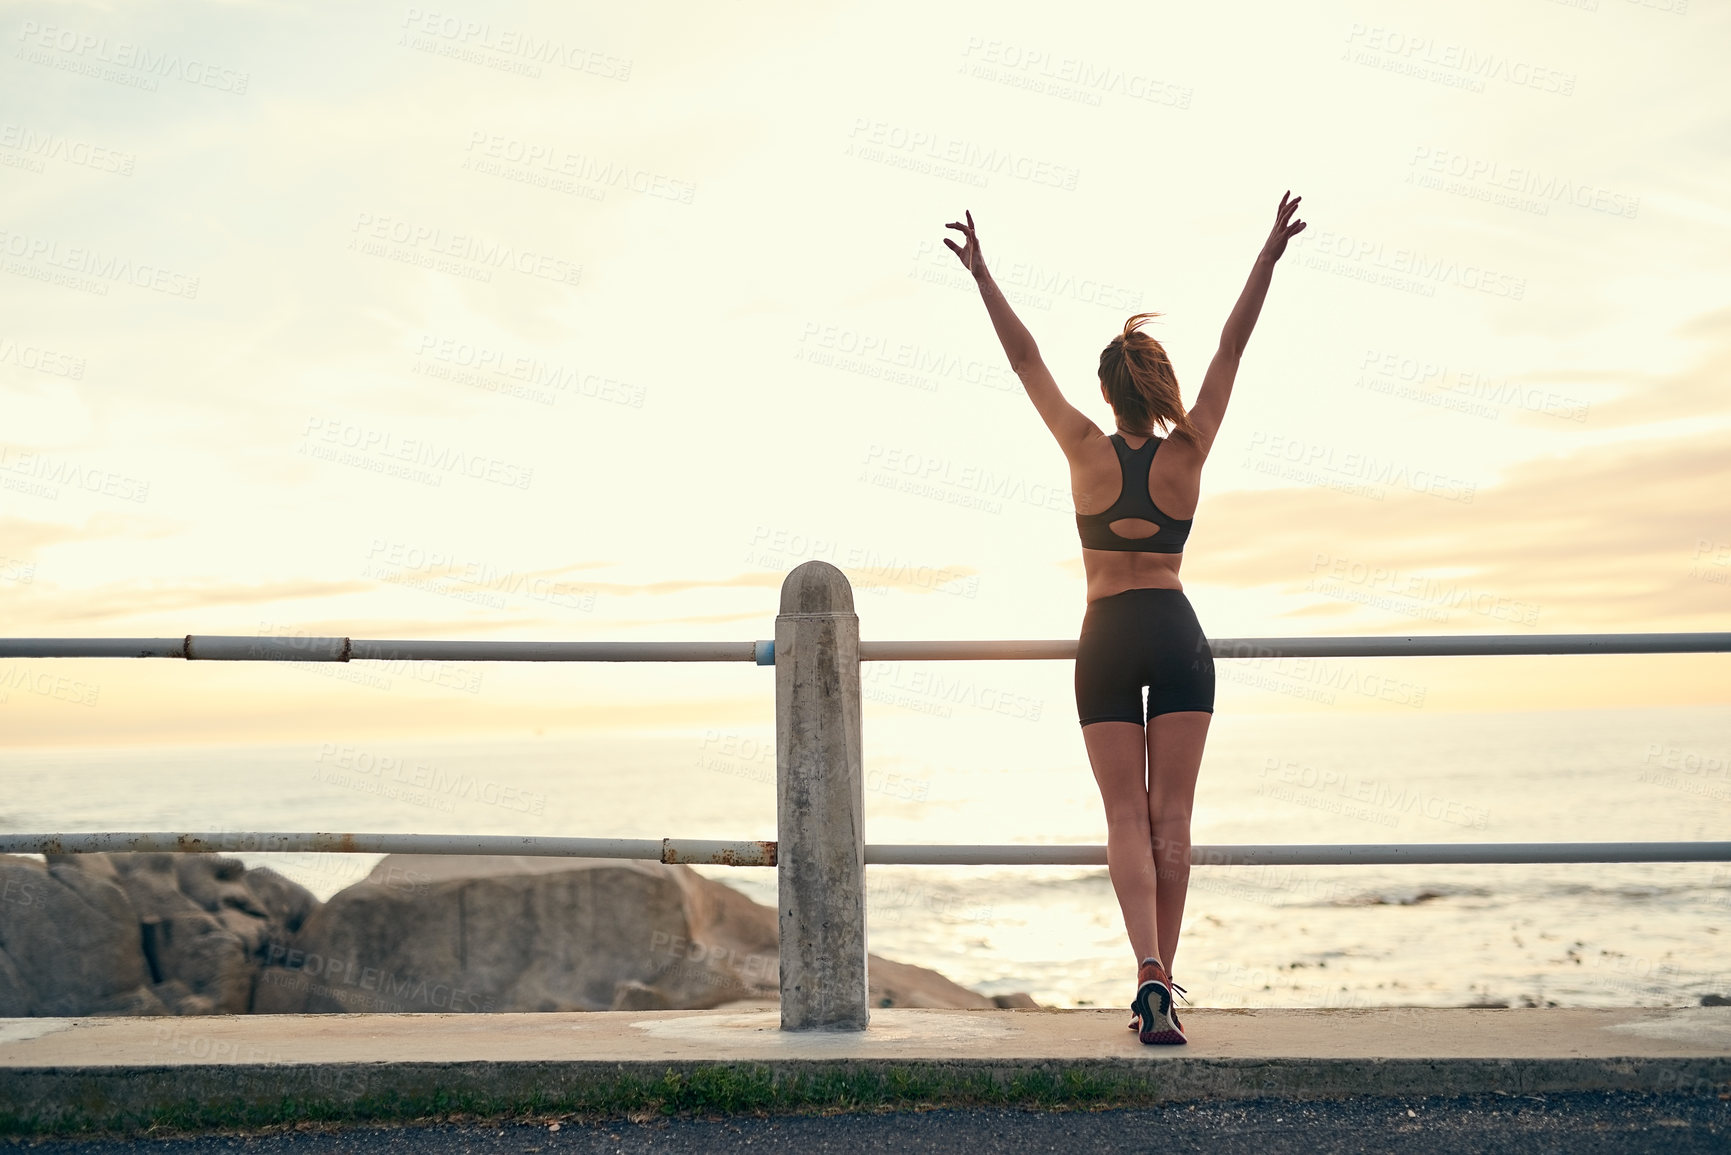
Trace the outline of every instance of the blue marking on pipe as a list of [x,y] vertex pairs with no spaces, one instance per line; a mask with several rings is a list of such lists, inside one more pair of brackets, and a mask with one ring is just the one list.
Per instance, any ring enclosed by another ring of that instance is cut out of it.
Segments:
[[760,666],[771,666],[775,665],[774,652],[774,640],[758,640],[754,642],[754,653],[756,664]]

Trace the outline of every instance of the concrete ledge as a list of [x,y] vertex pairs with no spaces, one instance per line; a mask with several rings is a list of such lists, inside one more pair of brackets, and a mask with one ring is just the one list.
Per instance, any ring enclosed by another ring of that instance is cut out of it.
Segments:
[[94,1131],[197,1130],[311,1120],[404,1120],[453,1115],[616,1115],[638,1111],[754,1112],[926,1105],[1132,1105],[1202,1098],[1289,1098],[1620,1090],[1731,1093],[1731,1008],[1637,1009],[1194,1010],[1184,1017],[1193,1043],[1178,1048],[1142,1048],[1118,1011],[875,1011],[870,1031],[784,1034],[776,1010],[724,1010],[568,1014],[221,1016],[197,1019],[0,1019],[0,1133],[37,1135]]

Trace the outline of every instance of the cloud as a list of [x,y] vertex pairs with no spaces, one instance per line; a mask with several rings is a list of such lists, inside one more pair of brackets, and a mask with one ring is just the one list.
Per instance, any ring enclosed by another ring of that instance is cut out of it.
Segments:
[[[1450,623],[1468,622],[1476,632],[1502,632],[1512,621],[1539,628],[1668,629],[1722,625],[1728,600],[1723,551],[1714,559],[1714,542],[1731,536],[1731,461],[1722,432],[1618,444],[1523,463],[1469,504],[1391,490],[1380,503],[1322,488],[1230,492],[1207,501],[1196,523],[1201,547],[1186,563],[1186,579],[1230,587],[1270,586],[1289,596],[1308,593],[1343,604],[1381,605],[1413,619],[1441,609]],[[1311,597],[1296,600],[1289,615],[1318,613]]]
[[169,583],[133,581],[112,583],[92,588],[68,588],[35,583],[12,598],[9,612],[14,620],[35,623],[85,622],[134,618],[146,614],[219,606],[251,605],[331,597],[371,590],[371,582],[296,580],[247,584],[212,580],[192,580]]
[[0,517],[0,542],[8,555],[27,560],[33,559],[40,549],[69,542],[92,541],[120,537],[162,537],[174,532],[174,527],[160,519],[140,517],[111,513],[99,513],[86,518],[81,526],[11,517]]
[[[786,578],[786,572],[773,571],[749,571],[721,578],[707,579],[673,579],[638,583],[585,581],[571,584],[574,591],[623,596],[674,594],[703,589],[738,588],[779,588]],[[934,593],[940,586],[978,574],[978,569],[960,565],[925,566],[898,564],[877,566],[838,566],[855,585],[889,588],[915,593]],[[526,576],[553,575],[578,567],[563,567]],[[730,620],[725,615],[714,620]]]
[[1593,405],[1587,421],[1592,428],[1613,428],[1683,418],[1706,419],[1731,415],[1731,306],[1699,315],[1678,329],[1677,336],[1707,343],[1708,349],[1698,362],[1678,371],[1653,373],[1627,370],[1559,371],[1527,375],[1533,382],[1632,382],[1628,391],[1606,402]]
[[638,583],[585,581],[581,585],[582,590],[621,596],[656,595],[685,592],[692,590],[737,587],[779,587],[784,575],[772,572],[747,572],[720,579],[674,579]]

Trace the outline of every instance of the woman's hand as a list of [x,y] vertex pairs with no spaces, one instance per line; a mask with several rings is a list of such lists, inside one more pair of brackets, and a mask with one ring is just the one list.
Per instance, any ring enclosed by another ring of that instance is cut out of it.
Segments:
[[1284,252],[1289,239],[1305,229],[1306,223],[1301,220],[1294,220],[1293,215],[1302,197],[1291,197],[1289,189],[1284,195],[1277,211],[1276,221],[1263,247],[1263,254],[1277,261]]
[[945,227],[959,230],[965,235],[965,244],[959,247],[951,238],[944,238],[944,242],[958,257],[971,274],[977,277],[985,271],[985,264],[970,211],[966,213],[966,224],[959,222],[951,222]]

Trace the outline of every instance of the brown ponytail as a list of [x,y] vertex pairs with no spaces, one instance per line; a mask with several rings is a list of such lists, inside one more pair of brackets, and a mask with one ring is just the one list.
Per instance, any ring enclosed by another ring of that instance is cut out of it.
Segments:
[[1131,430],[1150,428],[1156,422],[1178,435],[1194,441],[1198,435],[1184,408],[1175,374],[1165,350],[1157,340],[1140,330],[1140,326],[1160,313],[1142,313],[1129,317],[1120,336],[1115,336],[1100,354],[1099,375],[1120,425]]

